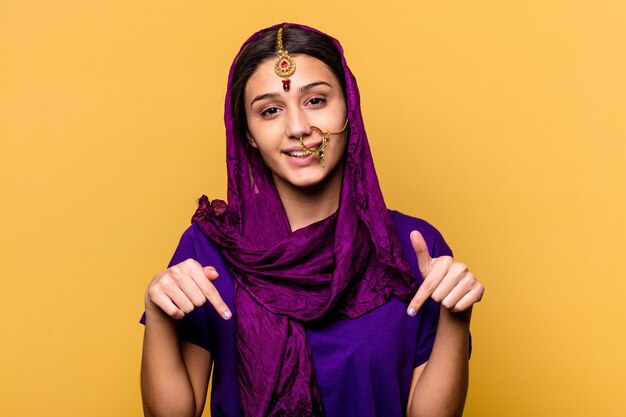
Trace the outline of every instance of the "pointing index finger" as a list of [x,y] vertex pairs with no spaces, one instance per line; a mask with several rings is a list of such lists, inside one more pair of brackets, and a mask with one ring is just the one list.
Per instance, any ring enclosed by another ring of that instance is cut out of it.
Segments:
[[216,278],[218,274],[214,268],[203,268],[202,270],[193,272],[192,277],[205,296],[207,300],[223,318],[227,320],[232,317],[232,313],[211,281],[205,274],[208,273]]
[[417,292],[411,301],[407,310],[407,314],[411,316],[415,316],[417,312],[422,306],[426,300],[430,297],[437,285],[433,280],[425,280],[419,287]]
[[417,292],[411,301],[407,310],[407,314],[411,316],[415,316],[417,312],[422,306],[426,300],[430,297],[440,284],[447,272],[449,260],[444,258],[437,258],[437,260],[429,259],[430,270],[419,287]]

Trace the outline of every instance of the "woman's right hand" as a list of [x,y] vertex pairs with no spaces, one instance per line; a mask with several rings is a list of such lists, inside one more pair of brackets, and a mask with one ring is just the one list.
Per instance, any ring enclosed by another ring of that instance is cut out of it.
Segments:
[[188,259],[182,262],[156,274],[150,283],[145,293],[146,315],[157,308],[174,319],[182,319],[188,313],[209,301],[218,313],[225,319],[230,319],[232,314],[212,282],[220,276],[213,266],[202,267],[200,263],[192,259]]

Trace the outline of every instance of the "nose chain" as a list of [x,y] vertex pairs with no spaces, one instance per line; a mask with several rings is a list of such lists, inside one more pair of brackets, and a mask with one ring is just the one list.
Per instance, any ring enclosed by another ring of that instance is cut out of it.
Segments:
[[322,142],[316,149],[311,149],[306,147],[303,141],[303,136],[300,137],[301,149],[309,155],[312,155],[319,159],[321,167],[325,167],[324,154],[325,149],[328,143],[330,135],[334,135],[343,133],[346,129],[348,125],[348,118],[346,121],[342,129],[337,132],[323,131],[318,127],[312,125],[310,128],[318,131],[322,136]]

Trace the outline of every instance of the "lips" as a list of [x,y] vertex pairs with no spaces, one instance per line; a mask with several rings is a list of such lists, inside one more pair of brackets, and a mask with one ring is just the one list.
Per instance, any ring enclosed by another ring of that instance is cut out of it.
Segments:
[[[299,145],[298,146],[294,146],[284,150],[281,152],[288,154],[292,154],[295,152],[302,152],[302,147],[303,146]],[[319,142],[315,144],[305,144],[305,146],[309,149],[314,150],[321,145],[321,142]]]

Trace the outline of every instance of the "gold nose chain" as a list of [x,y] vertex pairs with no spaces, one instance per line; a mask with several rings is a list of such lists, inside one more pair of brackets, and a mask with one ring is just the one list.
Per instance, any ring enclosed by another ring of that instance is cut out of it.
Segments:
[[343,133],[346,129],[348,125],[348,118],[346,121],[342,129],[338,132],[322,131],[319,127],[313,126],[309,127],[318,131],[322,136],[322,143],[314,149],[308,148],[305,145],[303,141],[303,136],[300,137],[301,149],[309,155],[312,155],[319,159],[321,167],[325,167],[324,154],[325,149],[328,143],[330,135],[334,135]]

